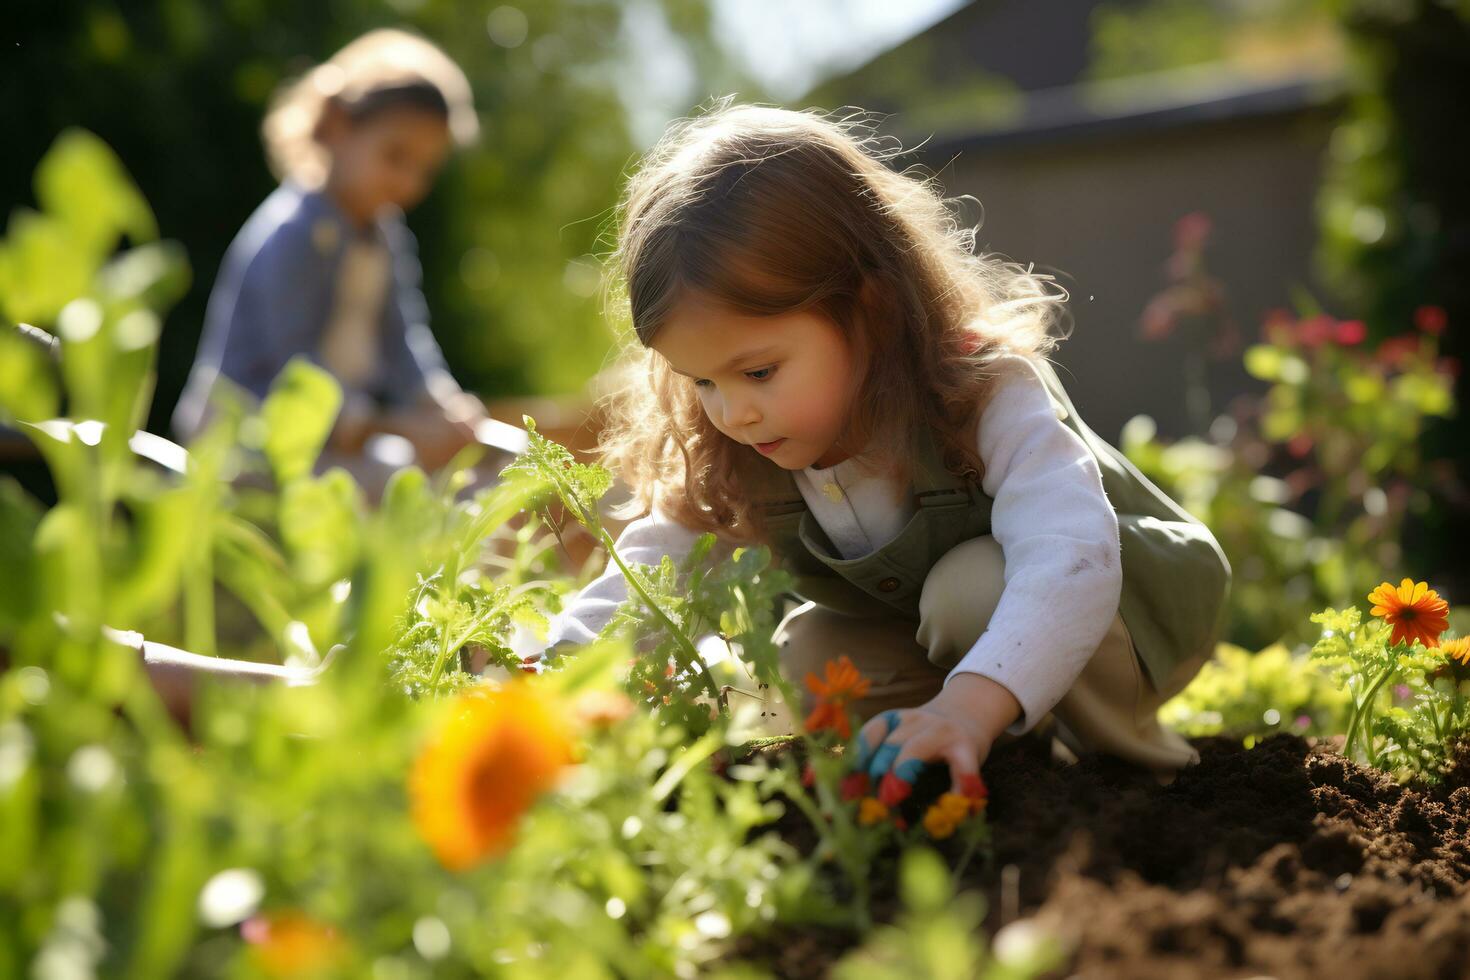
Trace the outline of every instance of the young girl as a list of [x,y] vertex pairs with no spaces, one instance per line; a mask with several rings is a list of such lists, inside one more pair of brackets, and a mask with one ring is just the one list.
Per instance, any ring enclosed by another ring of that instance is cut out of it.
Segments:
[[262,127],[271,167],[283,183],[251,216],[227,252],[209,302],[198,358],[175,414],[175,427],[186,439],[200,428],[221,377],[261,398],[289,359],[303,354],[328,369],[344,387],[344,404],[329,448],[342,462],[354,456],[372,431],[394,432],[413,441],[423,462],[434,467],[471,439],[484,407],[455,384],[428,329],[414,239],[401,216],[424,197],[452,144],[468,144],[477,135],[477,122],[466,77],[438,48],[418,37],[395,30],[377,30],[360,38],[280,92]]
[[[1160,726],[1154,711],[1192,677],[1212,652],[1229,583],[1229,566],[1212,536],[1081,421],[1045,357],[1062,300],[1039,275],[990,255],[972,255],[973,231],[961,229],[931,185],[893,171],[848,125],[808,113],[728,104],[670,129],[632,180],[623,206],[617,265],[637,341],[635,381],[617,400],[603,455],[649,513],[626,528],[617,545],[626,560],[648,563],[683,554],[701,532],[714,531],[724,542],[767,542],[808,601],[783,621],[776,637],[793,681],[847,655],[872,685],[855,710],[865,720],[858,751],[875,778],[889,768],[909,776],[927,760],[947,760],[955,779],[978,770],[995,741],[1051,724],[1068,748],[1112,753],[1169,778],[1199,756],[1184,739]],[[621,574],[612,566],[571,603],[553,628],[552,643],[588,642],[627,596]]]

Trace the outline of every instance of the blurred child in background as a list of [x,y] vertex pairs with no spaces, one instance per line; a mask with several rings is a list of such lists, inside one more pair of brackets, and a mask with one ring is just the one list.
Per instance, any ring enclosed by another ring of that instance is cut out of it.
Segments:
[[474,141],[479,129],[467,77],[442,51],[424,39],[396,30],[376,30],[363,36],[279,91],[262,127],[269,163],[282,184],[254,212],[228,249],[209,300],[199,354],[174,416],[175,429],[187,440],[203,427],[222,378],[262,399],[278,373],[293,356],[306,356],[329,371],[342,384],[344,401],[323,461],[347,465],[369,489],[387,476],[360,454],[369,437],[382,431],[408,439],[419,462],[433,469],[473,439],[475,424],[484,418],[484,406],[455,383],[429,330],[415,240],[403,216],[425,197],[451,148]]

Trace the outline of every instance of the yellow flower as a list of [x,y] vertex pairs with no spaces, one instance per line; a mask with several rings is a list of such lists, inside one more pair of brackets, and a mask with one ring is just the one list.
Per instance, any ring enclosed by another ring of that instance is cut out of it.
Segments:
[[343,966],[347,949],[343,939],[335,929],[317,922],[297,912],[287,911],[253,917],[241,925],[241,935],[251,947],[250,959],[261,973],[273,977],[305,977],[325,974]]
[[572,760],[575,747],[560,706],[532,682],[514,682],[498,688],[484,685],[461,694],[416,762],[409,783],[413,819],[419,832],[447,868],[460,871],[508,849],[520,818]]
[[1470,637],[1463,637],[1444,641],[1440,646],[1440,651],[1447,659],[1456,660],[1463,666],[1470,666]]
[[1416,583],[1405,577],[1397,588],[1386,582],[1382,583],[1367,596],[1373,604],[1371,614],[1380,618],[1393,627],[1390,642],[1394,644],[1418,641],[1427,648],[1438,647],[1438,636],[1448,627],[1448,604],[1424,582]]
[[941,795],[934,805],[938,807],[946,816],[957,822],[961,821],[971,814],[973,801],[959,794],[948,792]]
[[861,826],[870,826],[884,820],[888,817],[889,811],[887,807],[874,797],[866,797],[861,800],[859,806],[858,821]]

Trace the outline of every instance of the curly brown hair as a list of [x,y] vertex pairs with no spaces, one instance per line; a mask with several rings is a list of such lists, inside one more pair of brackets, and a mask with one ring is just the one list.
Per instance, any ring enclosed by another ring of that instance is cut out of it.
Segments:
[[649,345],[678,302],[693,294],[751,317],[813,310],[831,320],[862,355],[865,371],[842,444],[867,447],[858,457],[866,468],[908,480],[916,434],[933,431],[950,469],[979,479],[984,467],[975,450],[973,427],[988,396],[994,360],[1009,353],[1042,358],[1054,348],[1066,294],[1051,278],[994,254],[975,254],[975,229],[959,222],[957,202],[943,198],[934,179],[889,168],[898,151],[862,113],[844,116],[733,103],[725,98],[702,114],[673,123],[630,179],[620,206],[609,297],[614,319],[630,325],[622,386],[609,398],[600,456],[633,490],[628,516],[655,507],[679,523],[737,540],[760,538],[760,515],[746,492],[752,467],[765,464],[752,449],[726,437],[706,418],[692,383],[676,374]]

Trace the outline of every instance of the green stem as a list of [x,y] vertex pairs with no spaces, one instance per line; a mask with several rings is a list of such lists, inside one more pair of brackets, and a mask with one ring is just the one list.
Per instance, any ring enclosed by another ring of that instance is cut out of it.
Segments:
[[671,635],[686,657],[690,666],[695,668],[706,690],[718,706],[723,703],[718,687],[692,642],[641,586],[637,578],[619,556],[610,534],[604,528],[596,527],[599,539],[611,558],[619,568],[629,586],[635,590],[648,608]]
[[[1344,754],[1351,758],[1352,749],[1355,737],[1367,712],[1371,711],[1371,703],[1378,691],[1393,672],[1393,667],[1389,666],[1383,669],[1370,686],[1363,698],[1355,705],[1344,745]],[[1373,764],[1371,748],[1371,735],[1366,741],[1365,752],[1369,757],[1369,763]]]
[[[428,684],[428,689],[431,695],[437,693],[437,684],[450,651],[449,631],[447,627],[440,632],[440,649],[435,661]],[[449,602],[454,602],[460,568],[457,558],[446,570],[445,585],[445,594]],[[454,571],[452,575],[447,574],[450,568]]]
[[[866,853],[858,841],[853,847],[840,846],[844,837],[853,838],[862,831],[849,820],[849,813],[842,803],[833,796],[827,783],[818,777],[815,788],[819,804],[834,816],[830,822],[823,818],[820,807],[812,803],[802,789],[790,796],[806,814],[821,837],[831,846],[854,889],[856,901],[854,911],[855,925],[858,930],[865,933],[872,928],[871,897],[868,862],[853,856]],[[808,740],[808,756],[823,750]]]
[[691,666],[697,671],[706,691],[716,705],[723,710],[725,705],[718,687],[692,642],[642,587],[618,553],[611,535],[602,526],[596,512],[584,509],[559,473],[553,469],[548,472],[559,496],[578,522],[595,535],[623,574],[625,581],[636,591],[647,607],[669,632]]

